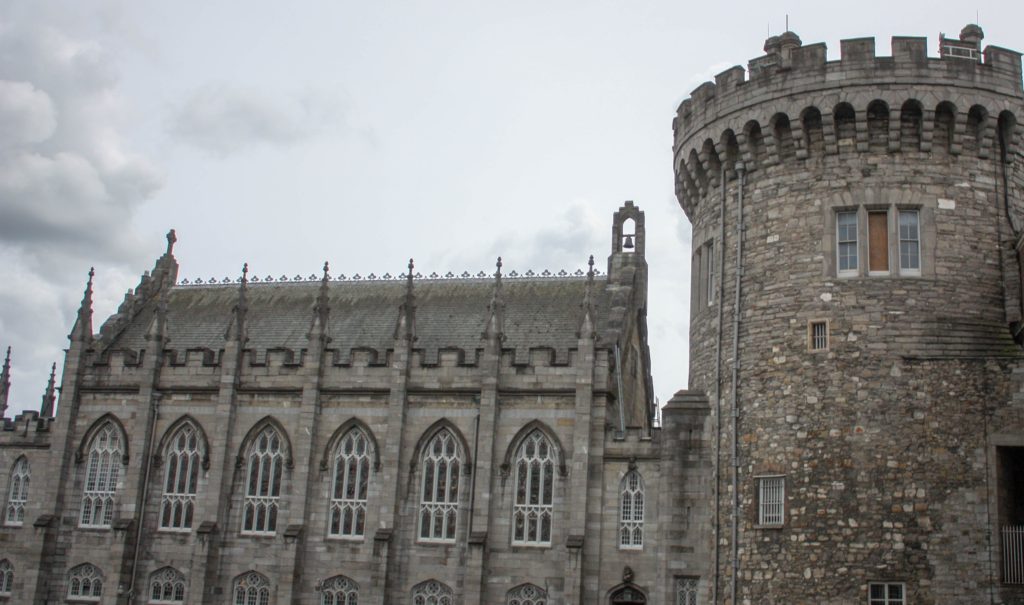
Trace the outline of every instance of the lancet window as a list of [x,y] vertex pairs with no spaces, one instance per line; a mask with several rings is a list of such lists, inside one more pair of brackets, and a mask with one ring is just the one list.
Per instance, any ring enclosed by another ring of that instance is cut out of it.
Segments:
[[447,429],[441,429],[432,438],[423,452],[422,465],[420,520],[419,538],[425,541],[454,542],[458,515],[460,469],[462,456],[460,447],[454,434]]
[[624,549],[639,549],[643,548],[644,512],[645,503],[643,479],[637,470],[631,470],[622,478],[620,494],[621,498],[620,517],[620,547]]
[[99,601],[102,595],[103,583],[103,576],[101,571],[91,564],[85,563],[70,570],[68,576],[68,599],[72,601]]
[[270,595],[270,581],[263,575],[255,571],[251,571],[236,578],[233,589],[233,605],[269,605]]
[[364,537],[367,506],[367,496],[370,471],[370,461],[373,454],[371,441],[361,428],[352,428],[342,437],[335,451],[332,496],[330,504],[330,520],[329,535],[337,537]]
[[507,593],[507,605],[547,605],[547,592],[538,586],[531,584],[524,584],[514,588]]
[[111,524],[114,512],[114,502],[122,465],[123,444],[120,432],[113,422],[107,421],[95,434],[89,444],[85,486],[83,493],[80,518],[80,527],[108,528]]
[[275,534],[280,502],[281,486],[284,465],[284,446],[282,437],[273,426],[267,426],[261,430],[250,446],[247,456],[246,488],[243,515],[243,533],[256,534]]
[[6,510],[5,521],[8,526],[23,526],[25,511],[25,506],[27,502],[30,477],[30,470],[28,460],[23,456],[18,459],[13,468],[10,476],[8,500]]
[[515,500],[513,508],[513,531],[512,544],[517,545],[551,546],[552,534],[554,465],[554,456],[553,447],[542,431],[534,430],[520,443],[515,459]]
[[196,427],[187,421],[177,430],[167,446],[164,455],[166,467],[164,479],[164,490],[161,505],[160,528],[172,530],[188,530],[192,527],[196,502],[198,478],[200,473],[202,453],[202,440]]
[[435,580],[432,580],[422,583],[414,587],[412,593],[412,601],[413,605],[453,605],[454,601],[453,592],[449,586]]
[[185,577],[180,571],[170,567],[164,567],[150,575],[150,597],[149,604],[154,605],[176,605],[185,602]]
[[358,585],[350,579],[344,576],[339,575],[326,580],[321,587],[321,605],[357,605],[358,593]]
[[0,560],[0,596],[10,596],[13,589],[14,571],[13,566],[8,559]]

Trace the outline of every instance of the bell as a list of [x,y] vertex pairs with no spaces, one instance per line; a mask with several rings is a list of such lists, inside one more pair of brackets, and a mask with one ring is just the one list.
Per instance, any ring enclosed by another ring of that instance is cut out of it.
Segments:
[[634,247],[633,236],[634,235],[630,234],[625,235],[625,240],[623,244],[623,249],[633,249]]

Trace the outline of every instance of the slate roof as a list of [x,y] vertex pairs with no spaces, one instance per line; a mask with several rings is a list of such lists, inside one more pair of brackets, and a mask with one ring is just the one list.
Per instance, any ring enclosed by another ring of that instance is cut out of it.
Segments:
[[[515,349],[517,358],[524,360],[530,348],[548,347],[556,351],[556,362],[566,362],[569,349],[577,347],[577,333],[581,320],[587,279],[575,277],[505,279],[503,283],[505,349]],[[425,363],[435,363],[439,349],[456,348],[464,350],[469,361],[474,350],[483,347],[482,335],[489,315],[488,306],[494,291],[494,279],[417,279],[414,283],[416,314],[416,349],[423,349]],[[350,281],[329,283],[329,348],[338,350],[339,359],[347,360],[352,349],[366,347],[381,353],[393,347],[395,330],[406,289],[405,281]],[[307,339],[320,282],[249,283],[246,348],[258,352],[281,348],[297,351],[307,347]],[[238,296],[238,284],[172,287],[168,299],[168,348],[180,351],[191,349],[221,350]],[[150,310],[138,313],[111,342],[109,349],[143,350],[154,303],[147,304]],[[597,277],[592,295],[598,332],[607,324],[608,292],[605,277]]]

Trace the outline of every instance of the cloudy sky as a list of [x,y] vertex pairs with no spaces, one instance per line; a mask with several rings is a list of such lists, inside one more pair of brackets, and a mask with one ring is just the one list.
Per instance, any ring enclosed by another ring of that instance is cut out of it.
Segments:
[[400,272],[411,255],[422,272],[489,270],[500,253],[509,269],[575,269],[609,253],[611,213],[628,198],[646,210],[651,284],[649,316],[656,391],[662,403],[686,384],[688,313],[689,226],[673,195],[670,122],[680,101],[705,78],[760,54],[766,35],[784,30],[785,18],[806,43],[825,41],[836,60],[840,38],[876,36],[882,53],[892,35],[925,35],[933,55],[940,30],[954,35],[978,14],[989,44],[1024,50],[1023,3],[988,0],[973,4],[924,2],[708,2],[599,0],[550,2],[424,1],[209,2],[3,0],[0,14],[0,347],[14,347],[12,411],[37,407],[51,361],[61,362],[88,268],[96,265],[96,328],[163,250],[166,230],[177,228],[181,277],[237,276],[244,261],[259,275],[310,274],[329,259],[334,273]]

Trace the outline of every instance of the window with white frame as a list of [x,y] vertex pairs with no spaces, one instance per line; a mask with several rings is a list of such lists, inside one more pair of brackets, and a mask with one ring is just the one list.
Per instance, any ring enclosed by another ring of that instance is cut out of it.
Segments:
[[186,422],[177,430],[167,446],[164,455],[166,467],[164,481],[164,490],[161,503],[160,529],[186,531],[192,529],[202,454],[202,441],[196,427],[191,422]]
[[460,473],[461,469],[461,449],[455,436],[447,429],[441,429],[430,440],[422,455],[421,499],[420,512],[420,539],[424,541],[447,542],[454,542],[457,523]]
[[757,478],[758,486],[758,521],[760,525],[776,526],[784,524],[785,478],[780,476],[762,477]]
[[184,603],[185,597],[185,577],[181,572],[171,567],[165,567],[153,573],[150,577],[150,598],[149,603],[153,605],[175,605]]
[[858,271],[858,220],[856,211],[844,211],[836,213],[837,246],[837,264],[839,275],[856,275]]
[[269,605],[270,595],[270,583],[267,577],[255,571],[250,571],[236,578],[233,588],[233,605]]
[[868,602],[869,605],[906,605],[905,589],[903,583],[895,582],[879,582],[875,583],[869,583],[868,591],[869,595]]
[[332,493],[330,508],[329,535],[335,537],[347,537],[356,538],[364,536],[366,516],[368,484],[370,472],[370,460],[373,455],[372,445],[366,434],[359,427],[355,427],[345,433],[335,449]]
[[435,580],[430,580],[413,587],[412,594],[412,601],[413,605],[453,605],[454,601],[453,591],[449,586]]
[[86,480],[83,493],[80,518],[80,527],[93,528],[109,528],[113,518],[115,497],[122,465],[123,446],[120,432],[113,422],[108,421],[96,431],[90,443],[87,456]]
[[22,526],[24,521],[25,507],[27,502],[30,477],[29,461],[23,455],[16,462],[11,472],[9,487],[9,492],[5,518],[6,526]]
[[676,594],[675,605],[698,605],[698,599],[699,577],[688,576],[676,577]]
[[900,269],[901,274],[920,274],[921,267],[920,258],[920,237],[919,212],[915,210],[900,210],[898,214]]
[[99,601],[102,595],[103,581],[103,576],[99,569],[88,563],[71,568],[68,574],[68,583],[67,596],[69,601]]
[[547,592],[538,586],[529,583],[515,587],[507,593],[506,605],[547,605]]
[[13,590],[14,570],[13,566],[8,559],[0,560],[0,596],[10,596]]
[[620,510],[620,518],[619,547],[625,549],[642,549],[643,543],[644,509],[645,505],[644,499],[644,485],[640,473],[635,469],[628,472],[621,481],[620,498],[621,505]]
[[341,575],[337,575],[324,581],[320,588],[321,592],[321,605],[357,605],[358,597],[358,585],[351,579]]
[[553,512],[554,453],[552,445],[542,431],[534,430],[522,440],[517,450],[514,463],[515,473],[515,497],[513,509],[513,528],[512,545],[551,546]]
[[247,455],[247,469],[242,531],[246,534],[274,534],[276,531],[285,454],[283,440],[278,431],[272,426],[265,426],[252,442]]

